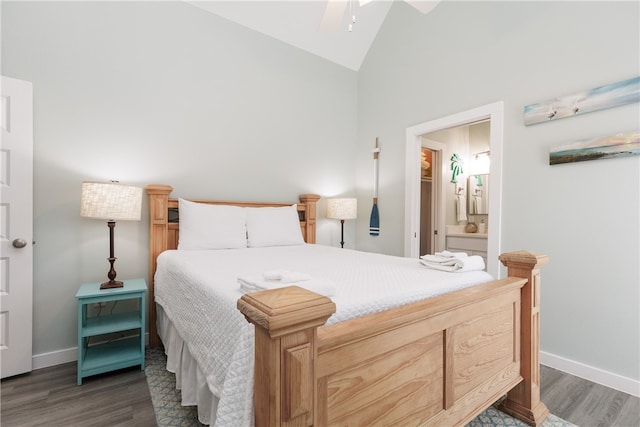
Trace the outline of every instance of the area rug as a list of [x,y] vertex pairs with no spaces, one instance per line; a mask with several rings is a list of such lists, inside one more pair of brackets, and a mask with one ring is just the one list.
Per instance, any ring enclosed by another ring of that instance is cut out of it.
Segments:
[[[158,427],[199,427],[204,425],[198,422],[196,407],[185,407],[181,405],[180,392],[175,389],[175,375],[165,370],[166,358],[164,352],[159,349],[146,349],[145,372],[157,421]],[[469,423],[466,427],[528,427],[526,424],[498,410],[494,407],[490,407]],[[577,427],[572,424],[553,415],[549,415],[541,427]]]

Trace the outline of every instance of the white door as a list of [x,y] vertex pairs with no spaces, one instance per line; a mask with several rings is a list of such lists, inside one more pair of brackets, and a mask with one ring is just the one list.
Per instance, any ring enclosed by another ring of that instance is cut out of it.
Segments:
[[33,106],[32,83],[2,76],[1,81],[1,98],[0,199],[0,376],[4,378],[32,370],[33,253],[32,243],[33,235]]

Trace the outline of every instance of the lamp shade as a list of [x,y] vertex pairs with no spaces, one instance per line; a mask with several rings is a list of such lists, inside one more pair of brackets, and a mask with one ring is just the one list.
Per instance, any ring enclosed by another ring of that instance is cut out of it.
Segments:
[[353,219],[357,218],[357,199],[353,198],[331,198],[327,200],[327,218],[331,219],[335,219],[344,220]]
[[81,216],[85,217],[117,221],[120,220],[141,220],[142,188],[120,184],[116,182],[82,182],[81,207]]

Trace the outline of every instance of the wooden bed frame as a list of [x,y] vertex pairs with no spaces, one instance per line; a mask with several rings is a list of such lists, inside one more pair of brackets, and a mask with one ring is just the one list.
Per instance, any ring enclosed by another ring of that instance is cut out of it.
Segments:
[[[238,308],[256,328],[254,390],[255,420],[257,426],[394,425],[413,426],[424,425],[443,426],[464,425],[506,394],[499,409],[531,425],[540,425],[548,415],[548,410],[540,398],[539,347],[540,269],[548,260],[547,256],[521,251],[502,254],[499,258],[507,268],[509,277],[370,315],[326,326],[325,322],[335,311],[335,305],[330,299],[295,286],[243,295],[238,301]],[[154,302],[153,281],[157,256],[164,250],[177,248],[178,222],[169,222],[169,210],[178,208],[178,200],[168,198],[172,188],[166,185],[151,185],[147,187],[150,204],[150,301]],[[300,197],[299,210],[303,235],[308,243],[315,243],[316,203],[320,196],[308,194]],[[243,206],[285,206],[291,204],[217,201],[189,199],[197,202]],[[155,304],[150,304],[150,342],[153,347],[161,344],[157,334]]]

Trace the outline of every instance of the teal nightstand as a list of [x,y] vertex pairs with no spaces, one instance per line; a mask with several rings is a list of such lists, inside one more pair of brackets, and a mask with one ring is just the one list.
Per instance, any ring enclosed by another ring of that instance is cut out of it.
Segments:
[[[76,295],[78,306],[78,351],[77,384],[81,385],[84,377],[138,365],[144,370],[145,360],[145,343],[146,299],[147,286],[144,279],[123,280],[125,287],[100,290],[100,282],[83,284],[79,289]],[[87,317],[89,305],[104,302],[119,301],[138,298],[138,310],[124,313],[106,314],[96,317]],[[139,336],[88,345],[89,337],[134,329],[139,329]]]

